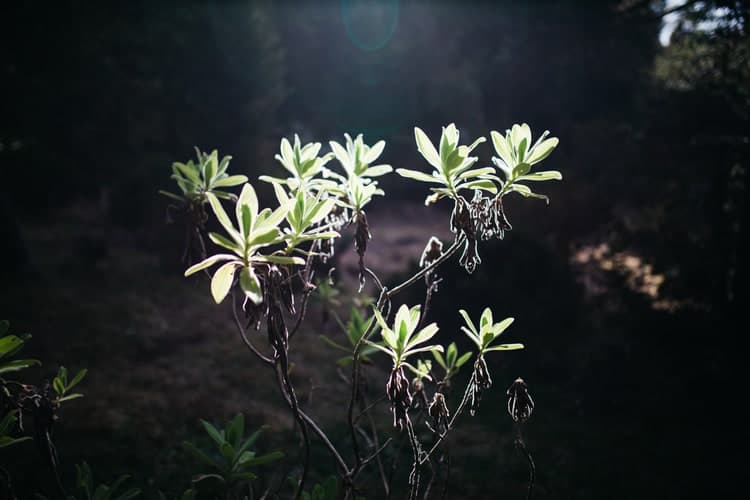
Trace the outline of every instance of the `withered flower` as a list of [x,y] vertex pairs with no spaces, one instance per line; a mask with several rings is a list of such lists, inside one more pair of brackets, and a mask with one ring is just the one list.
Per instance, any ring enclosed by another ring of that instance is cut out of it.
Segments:
[[[438,259],[439,259],[442,254],[443,244],[437,237],[432,236],[425,247],[422,253],[419,264],[421,268],[428,267]],[[425,274],[425,282],[429,288],[433,283],[436,289],[436,283],[438,281],[436,272],[434,269]]]
[[508,401],[507,406],[508,412],[515,422],[525,423],[530,417],[534,409],[534,403],[528,391],[528,386],[522,378],[518,377],[512,384],[507,391]]
[[470,410],[471,415],[473,416],[478,408],[483,392],[491,387],[492,383],[492,380],[484,358],[481,354],[478,355],[474,365],[474,371],[472,377],[471,405]]
[[404,372],[403,367],[399,366],[391,371],[386,387],[386,394],[391,404],[391,409],[393,416],[393,426],[402,431],[407,419],[407,412],[412,402],[412,396],[409,390],[409,384]]
[[450,414],[446,404],[444,395],[440,392],[436,392],[429,407],[428,413],[433,419],[436,431],[441,435],[447,432]]
[[367,249],[367,243],[371,236],[366,215],[363,211],[358,211],[355,216],[356,229],[355,234],[355,248],[359,256],[359,280],[360,290],[364,286],[365,276],[364,256]]

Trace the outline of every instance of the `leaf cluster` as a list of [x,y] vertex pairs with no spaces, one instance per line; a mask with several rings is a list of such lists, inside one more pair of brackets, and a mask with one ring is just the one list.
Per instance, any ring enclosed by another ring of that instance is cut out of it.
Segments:
[[[357,344],[365,333],[372,327],[372,333],[374,333],[380,328],[378,324],[371,326],[376,316],[370,316],[366,320],[356,307],[352,307],[349,319],[345,325],[336,314],[335,319],[348,340],[350,347],[344,346],[325,335],[319,336],[323,341],[332,347],[349,354],[338,359],[337,362],[341,367],[350,365],[353,361],[353,349]],[[369,345],[364,345],[360,352],[360,360],[367,363],[371,362],[370,355],[379,349]]]
[[181,196],[165,191],[160,191],[161,194],[180,201],[198,201],[202,203],[206,201],[206,194],[210,193],[216,197],[229,200],[234,199],[234,195],[219,188],[225,188],[237,186],[247,182],[248,178],[243,175],[228,175],[227,170],[232,156],[225,156],[219,161],[217,150],[213,150],[210,154],[205,153],[196,148],[197,161],[190,160],[186,163],[174,162],[172,166],[173,173],[171,177],[177,184],[181,192]]
[[257,476],[251,471],[255,467],[271,463],[283,457],[283,453],[276,451],[259,456],[252,448],[262,433],[262,429],[258,429],[249,436],[245,438],[245,422],[243,414],[238,414],[222,429],[218,428],[207,421],[201,420],[204,430],[213,442],[215,447],[211,450],[202,450],[190,441],[183,442],[183,448],[209,468],[209,471],[195,476],[194,483],[213,478],[226,487],[232,487],[238,484],[253,480]]
[[490,346],[491,343],[498,337],[514,322],[514,318],[509,317],[497,323],[494,322],[492,309],[488,307],[482,312],[479,323],[479,328],[477,328],[466,311],[462,309],[459,311],[467,326],[461,326],[461,330],[468,336],[470,340],[476,344],[479,350],[478,356],[482,356],[484,353],[492,351],[506,351],[523,349],[524,345],[519,343],[505,344]]
[[443,128],[439,144],[439,151],[435,147],[425,132],[418,127],[414,128],[416,142],[418,150],[423,157],[434,169],[430,174],[415,170],[400,168],[396,170],[399,175],[419,181],[438,185],[440,187],[432,187],[433,195],[426,199],[425,204],[430,204],[443,197],[457,198],[459,191],[467,189],[485,190],[495,194],[498,190],[491,175],[494,171],[492,167],[472,168],[477,161],[479,157],[469,155],[477,146],[485,141],[486,137],[480,137],[469,145],[459,145],[460,134],[454,123]]
[[505,181],[500,181],[501,195],[511,192],[516,192],[525,197],[539,198],[549,202],[548,196],[534,193],[528,185],[519,182],[535,182],[551,180],[562,180],[562,174],[558,171],[544,171],[531,173],[532,166],[547,158],[557,146],[559,141],[556,137],[548,137],[550,131],[545,131],[532,145],[532,137],[530,127],[524,123],[520,125],[516,123],[502,135],[495,130],[490,133],[493,145],[498,157],[493,157],[491,162],[498,167],[505,177]]
[[436,362],[444,369],[445,373],[444,379],[449,379],[456,375],[461,367],[470,359],[473,353],[469,351],[461,355],[458,354],[458,350],[455,342],[451,342],[446,349],[444,355],[437,351],[432,352]]
[[122,475],[110,485],[106,484],[100,484],[97,486],[94,480],[91,468],[85,461],[80,465],[76,464],[76,495],[69,495],[66,500],[129,500],[135,498],[140,495],[141,490],[137,488],[131,488],[120,491],[125,482],[129,479],[129,475]]
[[81,382],[89,370],[85,369],[79,370],[69,382],[67,369],[63,366],[61,366],[58,371],[52,382],[53,389],[57,395],[56,401],[59,403],[66,401],[83,397],[83,394],[77,393],[70,393],[70,390]]
[[394,370],[404,365],[413,371],[418,372],[417,368],[405,361],[411,355],[422,352],[435,351],[443,351],[442,345],[433,345],[419,346],[430,340],[439,330],[437,323],[431,323],[418,331],[416,331],[419,324],[421,306],[417,305],[410,308],[405,304],[400,307],[396,313],[392,328],[388,324],[377,307],[373,308],[374,314],[381,328],[382,345],[367,340],[367,344],[374,348],[384,352],[390,356],[393,362]]

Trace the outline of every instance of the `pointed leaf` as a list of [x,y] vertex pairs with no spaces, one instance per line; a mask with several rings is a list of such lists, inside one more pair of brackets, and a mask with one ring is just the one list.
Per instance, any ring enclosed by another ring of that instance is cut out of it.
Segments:
[[520,343],[514,343],[512,344],[503,344],[496,346],[489,347],[484,349],[484,352],[497,351],[508,351],[524,349],[524,345]]
[[236,262],[230,262],[219,267],[212,277],[211,284],[211,292],[214,299],[217,304],[221,303],[230,291],[234,278],[235,270],[241,265]]
[[545,140],[534,147],[531,153],[527,159],[527,162],[532,165],[533,165],[545,159],[557,146],[559,142],[558,138],[553,137]]
[[428,137],[419,127],[414,127],[415,139],[417,144],[418,150],[427,161],[434,167],[439,170],[441,169],[441,163],[439,154]]
[[257,305],[263,302],[263,295],[259,279],[253,271],[251,267],[243,267],[240,273],[240,285],[247,298],[253,303]]
[[184,276],[187,277],[197,272],[207,268],[219,262],[230,260],[237,260],[237,256],[229,254],[216,254],[192,266],[185,271]]

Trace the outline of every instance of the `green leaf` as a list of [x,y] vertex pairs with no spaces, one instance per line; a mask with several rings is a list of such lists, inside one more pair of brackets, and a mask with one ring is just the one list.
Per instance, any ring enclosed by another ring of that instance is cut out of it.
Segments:
[[419,127],[414,127],[415,139],[417,144],[418,150],[427,161],[434,167],[439,170],[441,169],[441,163],[439,154],[428,137]]
[[81,398],[85,396],[84,395],[79,393],[72,393],[58,399],[58,403],[62,403],[63,402]]
[[507,145],[507,140],[505,136],[496,131],[491,131],[491,136],[492,142],[496,152],[499,156],[502,161],[510,168],[514,163],[514,159],[512,154]]
[[432,351],[433,356],[437,362],[443,369],[447,370],[447,365],[445,360],[440,352],[436,351]]
[[520,343],[515,343],[511,344],[504,344],[487,348],[484,349],[484,352],[497,351],[508,351],[524,349],[524,345]]
[[67,387],[67,391],[71,389],[79,383],[81,382],[81,381],[86,375],[88,371],[87,369],[83,369],[79,371],[78,371],[70,383]]
[[236,262],[230,262],[219,267],[212,277],[211,284],[211,292],[214,299],[217,304],[221,303],[230,291],[234,278],[235,270],[241,265]]
[[407,345],[407,349],[425,342],[432,338],[438,331],[439,329],[436,323],[431,323],[424,328],[411,339]]
[[178,162],[173,163],[173,168],[175,168],[184,175],[186,179],[190,181],[196,185],[201,185],[203,184],[198,171],[194,167]]
[[13,372],[17,371],[36,365],[41,367],[41,362],[37,360],[31,359],[24,359],[20,360],[16,360],[5,362],[0,365],[0,374]]
[[516,180],[523,181],[537,181],[558,180],[562,180],[562,174],[558,171],[542,171],[521,176]]
[[389,355],[390,357],[395,359],[395,354],[393,350],[376,343],[372,342],[368,340],[363,341],[369,346],[375,349],[383,352]]
[[248,180],[247,176],[243,175],[233,175],[215,181],[211,187],[217,188],[222,187],[233,187],[247,182]]
[[141,494],[141,490],[138,488],[132,488],[116,497],[115,500],[132,500],[132,499],[137,497]]
[[8,335],[0,338],[0,358],[1,358],[7,355],[11,355],[16,352],[22,347],[24,343],[23,339],[17,336],[13,335]]
[[234,461],[235,453],[234,447],[227,441],[224,441],[220,447],[220,451],[225,460],[230,463]]
[[32,437],[27,437],[13,438],[9,436],[0,436],[0,448],[6,447],[23,442],[32,440]]
[[354,167],[351,159],[347,151],[338,142],[334,141],[330,141],[329,144],[336,158],[342,166],[347,172],[352,171]]
[[474,325],[467,312],[463,309],[460,309],[462,310],[459,310],[460,315],[462,316],[466,324],[474,335],[478,337],[479,336],[479,332],[478,331]]
[[539,194],[532,192],[528,186],[522,184],[514,183],[508,189],[509,192],[517,192],[525,197],[529,197],[543,199],[549,205],[549,199],[547,196]]
[[475,189],[484,190],[493,193],[493,194],[497,192],[497,188],[495,184],[490,180],[475,180],[456,186],[456,189]]
[[10,324],[8,320],[0,320],[0,336],[4,335],[8,332]]
[[448,347],[446,353],[446,359],[448,366],[454,366],[457,354],[457,350],[456,345],[453,341]]
[[514,321],[514,317],[509,317],[494,325],[492,330],[494,335],[497,336],[503,333]]
[[382,153],[384,149],[386,144],[384,140],[381,140],[374,144],[369,150],[363,159],[363,163],[369,165],[378,159]]
[[183,448],[190,453],[199,460],[203,462],[208,466],[213,467],[217,469],[221,469],[221,465],[215,461],[198,448],[192,443],[188,441],[183,441]]
[[478,334],[473,332],[466,327],[461,325],[461,329],[478,347],[482,348],[481,340]]
[[459,357],[455,365],[457,369],[458,368],[459,368],[465,364],[471,357],[473,353],[472,352],[468,352]]
[[420,352],[430,352],[434,351],[443,352],[443,347],[439,345],[432,345],[423,347],[420,348],[410,349],[403,353],[404,358]]
[[253,261],[262,262],[266,262],[284,265],[305,265],[305,260],[299,257],[294,256],[272,255],[265,256],[261,255],[253,256]]
[[219,447],[226,441],[223,431],[218,430],[214,425],[207,421],[201,419],[201,423],[203,426],[206,432],[214,441]]
[[240,285],[247,298],[256,305],[262,303],[263,299],[263,295],[259,279],[257,277],[250,266],[246,267],[243,267],[240,273]]
[[237,261],[237,256],[228,254],[216,254],[192,266],[185,271],[184,276],[187,277],[197,272],[207,268],[219,262],[230,260]]
[[240,257],[242,254],[242,247],[237,244],[231,240],[217,233],[211,232],[209,234],[209,238],[213,243],[226,249],[232,251],[236,252]]
[[208,158],[206,162],[205,169],[205,183],[207,186],[211,184],[217,172],[218,168],[217,152],[215,149]]
[[246,183],[243,187],[235,207],[236,217],[239,224],[243,219],[243,212],[245,208],[249,209],[249,214],[252,222],[257,217],[259,210],[259,205],[256,193],[251,184]]
[[225,432],[226,438],[235,448],[240,446],[240,442],[243,437],[245,428],[245,424],[244,415],[241,413],[239,413],[230,421],[227,427]]
[[378,165],[370,167],[362,174],[362,177],[378,177],[389,173],[393,171],[393,167],[389,165],[384,164]]
[[545,159],[557,146],[559,142],[558,138],[553,137],[545,140],[539,144],[535,145],[529,156],[527,160],[529,164],[533,165]]
[[217,480],[222,483],[226,482],[225,481],[224,477],[218,474],[213,473],[209,474],[198,474],[193,477],[191,481],[193,484],[203,481],[207,479],[213,479]]
[[235,480],[240,480],[251,481],[256,479],[257,475],[249,471],[243,471],[241,472],[236,472],[232,474],[231,479],[237,481]]
[[20,410],[11,410],[6,413],[0,422],[0,435],[3,435],[7,433],[10,427],[14,425],[17,421],[16,414],[20,412]]
[[279,451],[274,451],[267,454],[255,457],[243,463],[243,465],[248,466],[253,466],[264,465],[278,460],[283,458],[284,454]]
[[159,189],[159,194],[163,194],[163,195],[178,201],[184,202],[186,200],[182,196],[178,196],[175,194],[168,192],[170,191],[164,191],[163,189]]
[[208,192],[206,196],[213,211],[218,220],[225,230],[238,244],[242,244],[243,240],[237,230],[233,225],[229,217],[220,202],[213,193]]
[[64,395],[65,391],[65,387],[60,377],[55,377],[53,380],[53,388],[58,395],[60,396]]
[[272,244],[277,243],[280,239],[281,234],[278,228],[274,227],[268,227],[253,233],[248,242],[248,247],[258,248]]
[[319,335],[320,339],[330,346],[336,349],[341,350],[345,352],[350,352],[351,348],[342,345],[337,343],[328,337],[324,335]]
[[425,182],[431,182],[437,184],[445,184],[445,181],[433,175],[427,174],[423,172],[416,170],[411,170],[404,168],[397,168],[396,173],[402,177],[407,177],[416,181]]
[[519,163],[514,167],[513,172],[513,177],[517,177],[525,175],[530,171],[531,165],[528,163]]

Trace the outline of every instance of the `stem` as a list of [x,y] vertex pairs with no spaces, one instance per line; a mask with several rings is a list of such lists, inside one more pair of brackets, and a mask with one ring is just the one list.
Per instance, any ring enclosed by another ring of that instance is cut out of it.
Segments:
[[523,440],[521,424],[517,422],[514,424],[516,435],[516,445],[519,447],[526,457],[529,465],[529,474],[530,474],[526,500],[530,500],[535,479],[535,464],[531,454],[525,444],[524,440]]
[[464,235],[460,234],[449,248],[437,259],[429,265],[423,268],[417,273],[399,285],[387,291],[387,298],[390,299],[397,294],[409,286],[413,284],[418,280],[441,264],[456,252],[465,239]]
[[453,427],[456,420],[463,411],[469,399],[474,383],[475,383],[473,373],[471,378],[464,393],[462,400],[452,417],[446,428],[445,432],[439,435],[436,441],[430,449],[420,460],[420,465],[429,459],[433,452],[435,451],[445,438]]
[[263,362],[273,367],[274,362],[271,358],[266,356],[260,352],[257,348],[249,339],[246,334],[246,331],[241,322],[238,315],[234,293],[233,289],[231,293],[232,311],[236,326],[245,345]]
[[[349,474],[349,470],[347,465],[341,455],[322,429],[320,428],[314,420],[298,408],[299,415],[304,421],[313,431],[324,444],[336,461],[344,474]],[[236,309],[236,303],[233,299],[233,311],[237,327],[243,340],[250,350],[262,361],[266,364],[275,369],[273,360],[259,352],[257,348],[246,338],[245,330],[239,320]],[[280,388],[283,396],[288,405],[292,405],[291,400],[281,384]]]
[[407,414],[406,423],[407,431],[412,449],[413,453],[413,463],[412,470],[409,476],[410,493],[409,500],[415,500],[418,494],[420,478],[419,469],[420,465],[424,462],[420,462],[420,455],[421,451],[418,439],[414,431],[411,421]]
[[295,419],[299,425],[303,440],[305,452],[305,456],[302,473],[294,498],[297,500],[301,497],[309,468],[310,454],[310,441],[308,432],[306,422],[301,415],[296,396],[288,374],[288,364],[280,356],[277,360],[275,367],[279,377],[279,382],[285,389],[287,397],[285,398],[291,409]]

